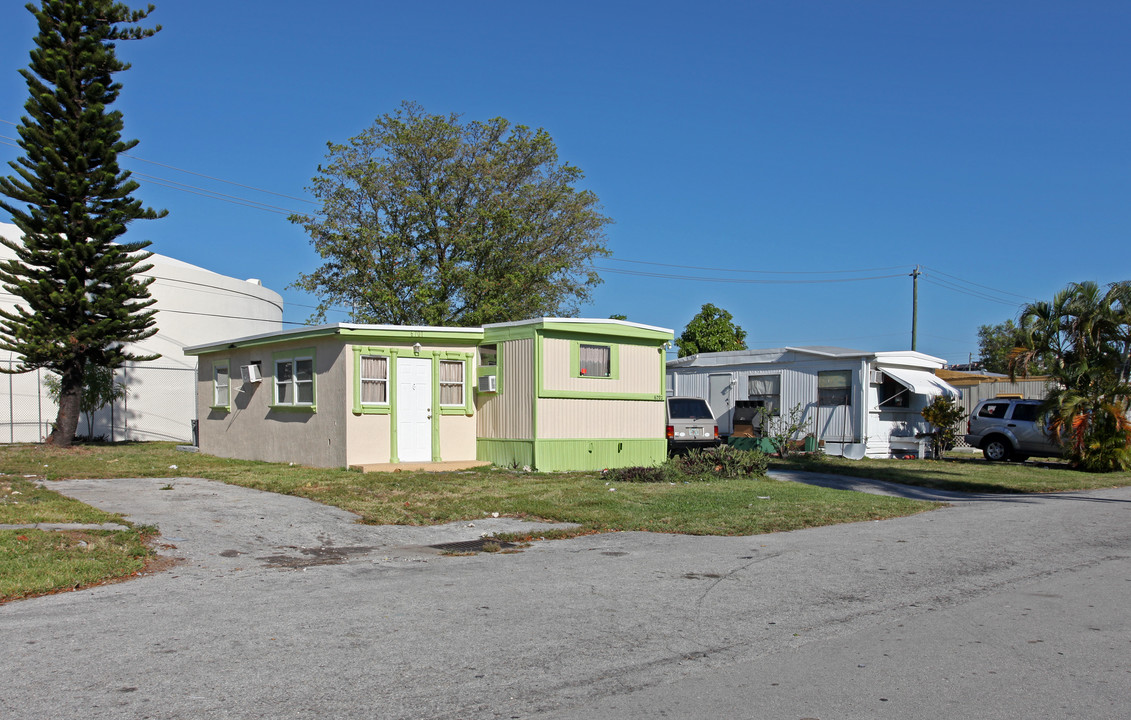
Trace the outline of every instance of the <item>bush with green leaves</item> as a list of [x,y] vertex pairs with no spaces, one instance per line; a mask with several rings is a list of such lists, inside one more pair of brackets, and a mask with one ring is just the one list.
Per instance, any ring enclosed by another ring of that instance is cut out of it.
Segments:
[[668,462],[683,475],[693,477],[724,477],[728,478],[745,477],[763,477],[769,464],[765,454],[759,450],[742,450],[726,445],[711,448],[693,449],[685,455],[672,458]]
[[930,433],[933,456],[937,459],[941,458],[943,451],[952,448],[957,441],[960,430],[960,423],[966,416],[965,409],[946,396],[940,395],[935,397],[921,413],[922,417],[934,427],[934,431]]
[[637,466],[607,469],[603,474],[607,479],[618,482],[649,483],[660,483],[681,481],[686,478],[669,462],[656,466]]
[[702,449],[692,449],[687,454],[671,458],[659,466],[644,467],[638,466],[608,469],[602,475],[611,481],[643,483],[684,482],[694,480],[706,480],[714,478],[765,477],[768,464],[766,455],[758,450],[746,451],[724,445],[718,447]]

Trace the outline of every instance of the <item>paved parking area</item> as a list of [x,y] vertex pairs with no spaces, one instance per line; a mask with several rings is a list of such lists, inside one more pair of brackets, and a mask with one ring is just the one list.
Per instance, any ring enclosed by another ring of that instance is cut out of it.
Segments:
[[747,717],[752,718],[1127,717],[1131,628],[1124,599],[1131,584],[1131,489],[970,502],[908,518],[730,539],[625,532],[535,544],[521,553],[444,557],[422,546],[518,526],[515,520],[488,518],[436,528],[362,527],[346,512],[307,501],[199,480],[179,479],[166,491],[167,480],[64,481],[58,488],[78,499],[160,527],[169,552],[185,559],[170,571],[132,581],[0,606],[0,663],[6,669],[0,709],[2,717],[177,718],[559,718]]

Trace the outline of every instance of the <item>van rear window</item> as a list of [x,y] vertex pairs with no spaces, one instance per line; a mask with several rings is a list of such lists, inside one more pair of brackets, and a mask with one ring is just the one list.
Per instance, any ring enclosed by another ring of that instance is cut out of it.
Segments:
[[701,399],[669,399],[668,403],[669,411],[669,417],[674,418],[703,418],[712,417],[711,412],[706,402]]

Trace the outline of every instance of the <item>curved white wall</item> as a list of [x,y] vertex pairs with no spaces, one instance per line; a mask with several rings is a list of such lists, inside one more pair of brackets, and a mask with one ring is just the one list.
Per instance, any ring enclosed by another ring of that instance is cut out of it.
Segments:
[[[147,261],[154,266],[143,275],[155,278],[149,290],[156,301],[158,334],[134,346],[136,352],[161,354],[161,359],[124,368],[118,373],[129,390],[126,400],[97,413],[93,433],[117,440],[191,440],[191,422],[195,417],[196,357],[185,357],[182,348],[282,329],[283,300],[279,294],[253,282],[226,276],[156,253]],[[47,431],[57,412],[40,388],[42,372],[0,377],[0,442],[38,442]],[[0,223],[0,236],[19,243],[21,234],[15,225]],[[18,298],[0,288],[0,307],[8,309],[18,304]],[[6,367],[16,359],[12,354],[0,350],[0,366]],[[14,253],[6,246],[0,244],[0,260],[13,259]],[[86,434],[85,419],[80,421],[79,434]]]

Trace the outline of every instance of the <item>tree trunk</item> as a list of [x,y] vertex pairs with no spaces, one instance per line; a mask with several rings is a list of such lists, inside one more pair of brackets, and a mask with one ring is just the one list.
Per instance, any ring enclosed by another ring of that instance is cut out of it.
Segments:
[[62,372],[60,379],[60,392],[58,413],[54,428],[47,440],[47,444],[65,448],[72,446],[76,433],[80,412],[84,375],[82,362]]

